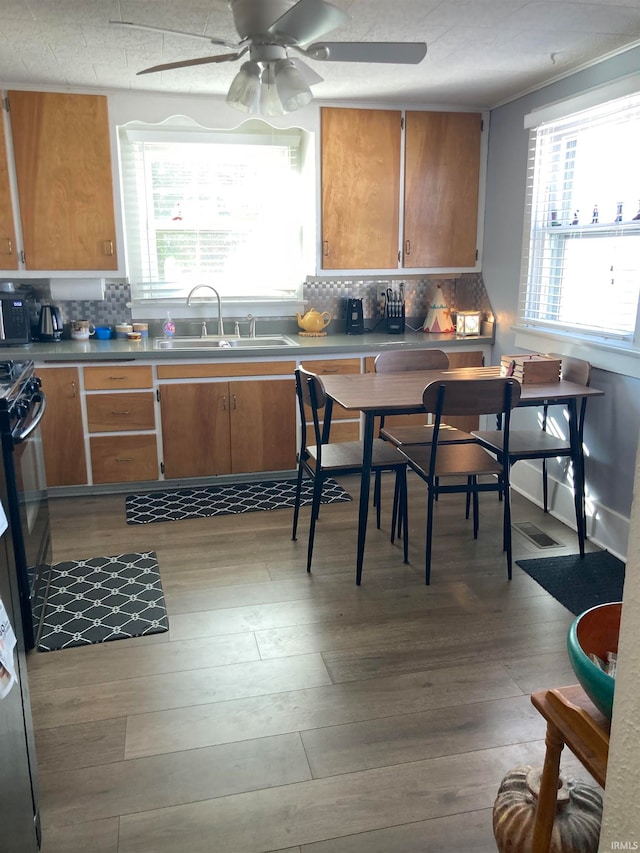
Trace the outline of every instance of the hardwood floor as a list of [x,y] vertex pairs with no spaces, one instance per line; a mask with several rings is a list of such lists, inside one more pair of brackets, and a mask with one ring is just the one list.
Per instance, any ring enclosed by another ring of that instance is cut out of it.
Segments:
[[[298,542],[290,540],[291,510],[143,525],[126,525],[123,494],[51,501],[55,561],[155,549],[169,612],[169,633],[29,656],[30,684],[38,757],[44,853],[440,853],[495,852],[490,812],[502,777],[517,763],[542,764],[545,726],[528,699],[532,690],[575,682],[564,647],[572,615],[516,566],[510,583],[501,549],[500,504],[488,495],[481,499],[481,531],[475,543],[459,496],[446,496],[438,501],[431,587],[424,587],[424,486],[412,478],[410,488],[410,566],[402,563],[401,548],[388,542],[391,478],[385,478],[383,531],[370,524],[362,586],[355,586],[357,500],[321,508],[312,575],[305,573],[308,509],[303,510]],[[514,557],[577,552],[576,534],[514,494],[514,521],[534,521],[562,544],[542,551],[514,532]],[[562,762],[569,774],[595,783],[569,754]],[[358,478],[342,478],[343,485],[357,498]]]

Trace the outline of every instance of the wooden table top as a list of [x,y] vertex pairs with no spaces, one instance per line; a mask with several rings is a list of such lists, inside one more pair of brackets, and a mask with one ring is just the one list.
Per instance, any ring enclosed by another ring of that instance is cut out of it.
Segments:
[[[470,379],[495,378],[500,376],[500,367],[461,368],[444,371],[407,371],[399,373],[384,373],[340,374],[321,376],[326,393],[344,408],[350,410],[384,412],[395,410],[422,410],[422,397],[425,386],[430,382],[440,379]],[[549,400],[561,402],[584,397],[601,396],[605,393],[597,389],[562,380],[549,383],[522,383],[520,405],[531,405]]]

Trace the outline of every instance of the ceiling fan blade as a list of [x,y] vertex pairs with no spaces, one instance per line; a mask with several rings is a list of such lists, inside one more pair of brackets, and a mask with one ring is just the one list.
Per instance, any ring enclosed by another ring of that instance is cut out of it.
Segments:
[[239,58],[248,50],[246,49],[237,53],[229,54],[224,54],[208,57],[199,58],[162,64],[151,67],[138,72],[137,75],[141,75],[175,69],[213,63],[218,63],[235,60]]
[[323,82],[324,78],[319,75],[308,65],[298,58],[292,60],[303,78],[306,84],[310,87],[318,83]]
[[409,64],[419,64],[427,53],[427,45],[423,43],[383,42],[322,42],[311,44],[302,52],[310,58],[320,60],[351,62]]
[[167,34],[177,35],[195,38],[204,39],[210,43],[233,48],[238,48],[239,44],[207,35],[180,31],[126,21],[118,21],[110,20],[109,24],[117,26],[121,26],[151,31]]
[[325,0],[299,0],[270,26],[267,31],[269,34],[282,36],[294,43],[305,45],[349,21],[349,16],[340,9]]

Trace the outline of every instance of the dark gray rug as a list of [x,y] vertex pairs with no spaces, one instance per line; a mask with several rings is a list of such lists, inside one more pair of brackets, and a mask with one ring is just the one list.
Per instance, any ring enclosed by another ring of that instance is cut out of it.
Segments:
[[52,566],[38,646],[38,651],[47,651],[165,632],[169,626],[160,576],[155,551],[56,563]]
[[[141,524],[269,510],[294,506],[296,484],[294,480],[263,481],[167,491],[158,491],[129,495],[125,498],[126,520],[128,524]],[[322,503],[350,501],[352,497],[334,480],[330,478],[324,482]],[[305,479],[302,485],[301,505],[311,505],[313,485],[311,480]]]
[[622,601],[625,571],[625,564],[606,551],[588,553],[582,558],[578,555],[559,556],[516,561],[517,565],[521,568],[557,600],[576,616],[599,604]]

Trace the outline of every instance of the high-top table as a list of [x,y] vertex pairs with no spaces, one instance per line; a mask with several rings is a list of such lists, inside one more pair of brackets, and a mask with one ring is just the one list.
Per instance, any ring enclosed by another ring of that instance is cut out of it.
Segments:
[[[359,508],[356,583],[360,586],[366,535],[375,416],[417,413],[424,411],[422,404],[423,391],[427,384],[438,379],[465,379],[494,378],[501,375],[499,367],[454,368],[446,371],[409,371],[398,373],[372,373],[324,375],[322,381],[328,398],[325,418],[330,421],[333,401],[349,411],[361,411],[364,415],[363,459]],[[571,452],[574,474],[574,499],[579,533],[586,533],[584,510],[584,475],[583,444],[577,416],[577,401],[586,397],[602,396],[604,391],[562,380],[558,382],[523,384],[519,406],[564,405],[568,411]],[[581,546],[581,557],[585,550]],[[585,536],[579,536],[581,543]]]

